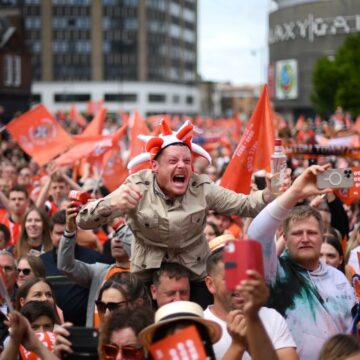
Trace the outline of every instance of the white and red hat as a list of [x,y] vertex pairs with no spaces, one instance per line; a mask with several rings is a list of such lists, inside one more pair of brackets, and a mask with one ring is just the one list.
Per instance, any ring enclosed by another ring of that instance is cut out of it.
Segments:
[[192,153],[203,157],[211,163],[211,158],[208,152],[198,145],[192,142],[193,132],[194,127],[188,119],[176,132],[172,131],[166,122],[162,119],[161,128],[161,134],[158,136],[152,136],[138,135],[138,138],[146,143],[146,152],[138,155],[129,162],[127,166],[129,170],[142,163],[147,161],[154,160],[160,151],[171,145],[182,143],[188,146]]

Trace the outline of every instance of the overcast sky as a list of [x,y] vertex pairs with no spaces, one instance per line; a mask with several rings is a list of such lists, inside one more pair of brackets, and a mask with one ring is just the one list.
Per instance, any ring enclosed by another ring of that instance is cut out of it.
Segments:
[[204,80],[223,81],[230,81],[234,84],[258,84],[265,81],[265,71],[268,60],[267,39],[268,15],[272,0],[198,0],[198,49],[199,63],[198,70]]

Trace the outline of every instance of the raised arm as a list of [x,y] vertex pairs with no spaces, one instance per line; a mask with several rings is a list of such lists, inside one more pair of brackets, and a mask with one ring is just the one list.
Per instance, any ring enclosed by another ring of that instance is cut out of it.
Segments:
[[274,201],[268,205],[255,217],[250,226],[248,232],[248,238],[261,241],[263,248],[264,266],[266,281],[271,284],[275,279],[277,268],[277,259],[275,239],[275,234],[278,227],[298,201],[302,200],[310,196],[328,193],[331,189],[318,189],[316,185],[316,174],[325,171],[329,165],[324,166],[314,165],[305,170],[294,182],[289,188]]
[[90,202],[83,207],[82,207],[76,220],[79,226],[83,229],[93,229],[109,223],[117,217],[123,216],[131,210],[135,209],[142,196],[142,193],[140,187],[132,183],[126,183],[107,196],[105,198]]
[[228,350],[224,355],[223,360],[234,360],[242,358],[244,351],[249,352],[253,360],[260,360],[264,359],[273,360],[278,360],[277,354],[261,320],[259,314],[260,309],[266,302],[269,296],[269,291],[264,281],[258,272],[248,270],[248,274],[252,279],[243,281],[237,286],[236,291],[242,296],[244,304],[242,310],[234,310],[230,312],[227,318],[228,330],[232,338],[232,343]]
[[66,211],[66,222],[65,231],[60,241],[58,250],[57,265],[58,269],[74,280],[78,284],[89,289],[95,270],[94,268],[96,264],[87,264],[81,261],[75,259],[76,232],[77,228],[75,220],[79,210],[74,202],[70,202]]

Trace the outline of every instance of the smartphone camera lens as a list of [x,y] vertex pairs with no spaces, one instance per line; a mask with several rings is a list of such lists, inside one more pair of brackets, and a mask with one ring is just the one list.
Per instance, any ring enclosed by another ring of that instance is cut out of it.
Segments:
[[352,173],[352,170],[351,169],[348,169],[344,170],[344,173],[347,178],[350,178]]

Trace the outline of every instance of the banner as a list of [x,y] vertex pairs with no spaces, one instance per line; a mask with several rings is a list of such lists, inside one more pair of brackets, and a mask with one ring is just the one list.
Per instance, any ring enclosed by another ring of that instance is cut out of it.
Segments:
[[44,105],[39,105],[10,122],[6,127],[6,128],[13,138],[25,152],[33,158],[40,166],[44,165],[54,158],[54,157],[68,149],[73,142],[71,137],[57,122],[50,112],[46,109]]

